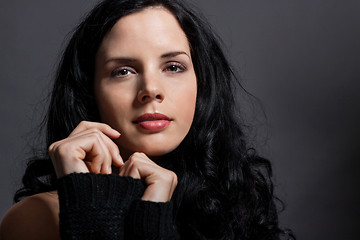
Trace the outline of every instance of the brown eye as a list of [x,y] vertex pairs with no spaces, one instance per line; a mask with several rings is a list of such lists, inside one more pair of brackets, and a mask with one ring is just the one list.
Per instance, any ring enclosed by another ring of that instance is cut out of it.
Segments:
[[126,75],[130,72],[126,69],[122,69],[124,70],[121,70],[117,73],[120,75]]
[[173,65],[171,66],[170,66],[166,69],[168,69],[168,71],[176,72],[178,69],[178,67],[174,65]]
[[132,73],[131,72],[131,71],[125,68],[118,68],[120,69],[116,69],[111,72],[111,77],[124,77]]
[[176,63],[169,63],[165,70],[165,71],[170,72],[177,73],[185,71],[186,69],[182,64]]

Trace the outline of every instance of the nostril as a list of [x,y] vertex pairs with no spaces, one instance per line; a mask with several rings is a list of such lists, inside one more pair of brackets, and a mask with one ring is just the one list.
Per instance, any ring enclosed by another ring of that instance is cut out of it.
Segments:
[[141,98],[143,102],[146,101],[146,100],[148,96],[145,95]]
[[160,92],[155,89],[156,90],[143,90],[139,91],[137,98],[139,102],[145,103],[149,101],[153,101],[153,100],[161,102],[163,101],[164,97]]

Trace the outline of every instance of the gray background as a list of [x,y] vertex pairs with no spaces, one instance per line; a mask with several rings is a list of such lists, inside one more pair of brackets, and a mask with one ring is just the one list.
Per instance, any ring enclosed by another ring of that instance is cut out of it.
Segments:
[[[277,194],[286,202],[287,208],[280,216],[282,225],[292,228],[300,239],[360,239],[360,206],[359,184],[360,180],[360,146],[359,142],[360,104],[359,88],[360,74],[360,0],[231,0],[225,1],[199,0],[194,2],[204,13],[223,39],[227,53],[241,76],[244,87],[261,100],[267,120],[259,107],[255,107],[260,114],[249,113],[251,123],[259,130],[253,132],[258,141],[258,149],[273,162]],[[25,164],[24,159],[29,155],[30,147],[38,138],[36,128],[46,106],[43,101],[47,94],[66,34],[78,23],[84,13],[93,6],[95,1],[14,0],[1,3],[0,14],[0,101],[1,119],[0,158],[1,162],[0,175],[0,219],[11,205],[14,191],[19,187]]]

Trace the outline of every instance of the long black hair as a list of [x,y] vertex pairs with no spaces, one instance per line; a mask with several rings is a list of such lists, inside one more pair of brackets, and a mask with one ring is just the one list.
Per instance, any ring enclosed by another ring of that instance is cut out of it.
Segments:
[[[100,121],[93,93],[94,64],[95,56],[103,38],[120,18],[148,7],[161,6],[167,9],[175,16],[186,35],[189,43],[198,86],[196,108],[193,123],[188,134],[178,148],[163,157],[159,163],[175,172],[178,176],[179,182],[173,197],[175,209],[175,226],[184,239],[277,239],[285,232],[279,228],[271,175],[271,165],[269,161],[257,155],[256,151],[247,145],[246,137],[235,111],[234,89],[238,83],[220,46],[218,38],[207,22],[201,18],[199,14],[179,0],[105,0],[98,4],[75,30],[65,50],[59,66],[46,119],[46,150],[51,143],[66,138],[81,121]],[[36,157],[29,161],[23,180],[23,186],[15,195],[14,200],[18,201],[27,196],[56,189],[56,176],[50,159],[46,154],[42,157]]]

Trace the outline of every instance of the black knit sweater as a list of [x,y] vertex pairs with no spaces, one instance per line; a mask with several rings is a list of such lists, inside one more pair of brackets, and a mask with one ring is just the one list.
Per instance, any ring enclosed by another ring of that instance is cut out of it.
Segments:
[[61,239],[84,239],[88,240],[95,239],[139,240],[162,239],[166,240],[171,239],[179,239],[178,235],[174,229],[173,222],[173,207],[171,202],[163,203],[158,203],[147,201],[142,201],[141,198],[146,187],[143,181],[127,177],[122,177],[114,175],[108,175],[88,173],[75,173],[64,176],[58,180],[58,190],[60,209],[60,229]]

